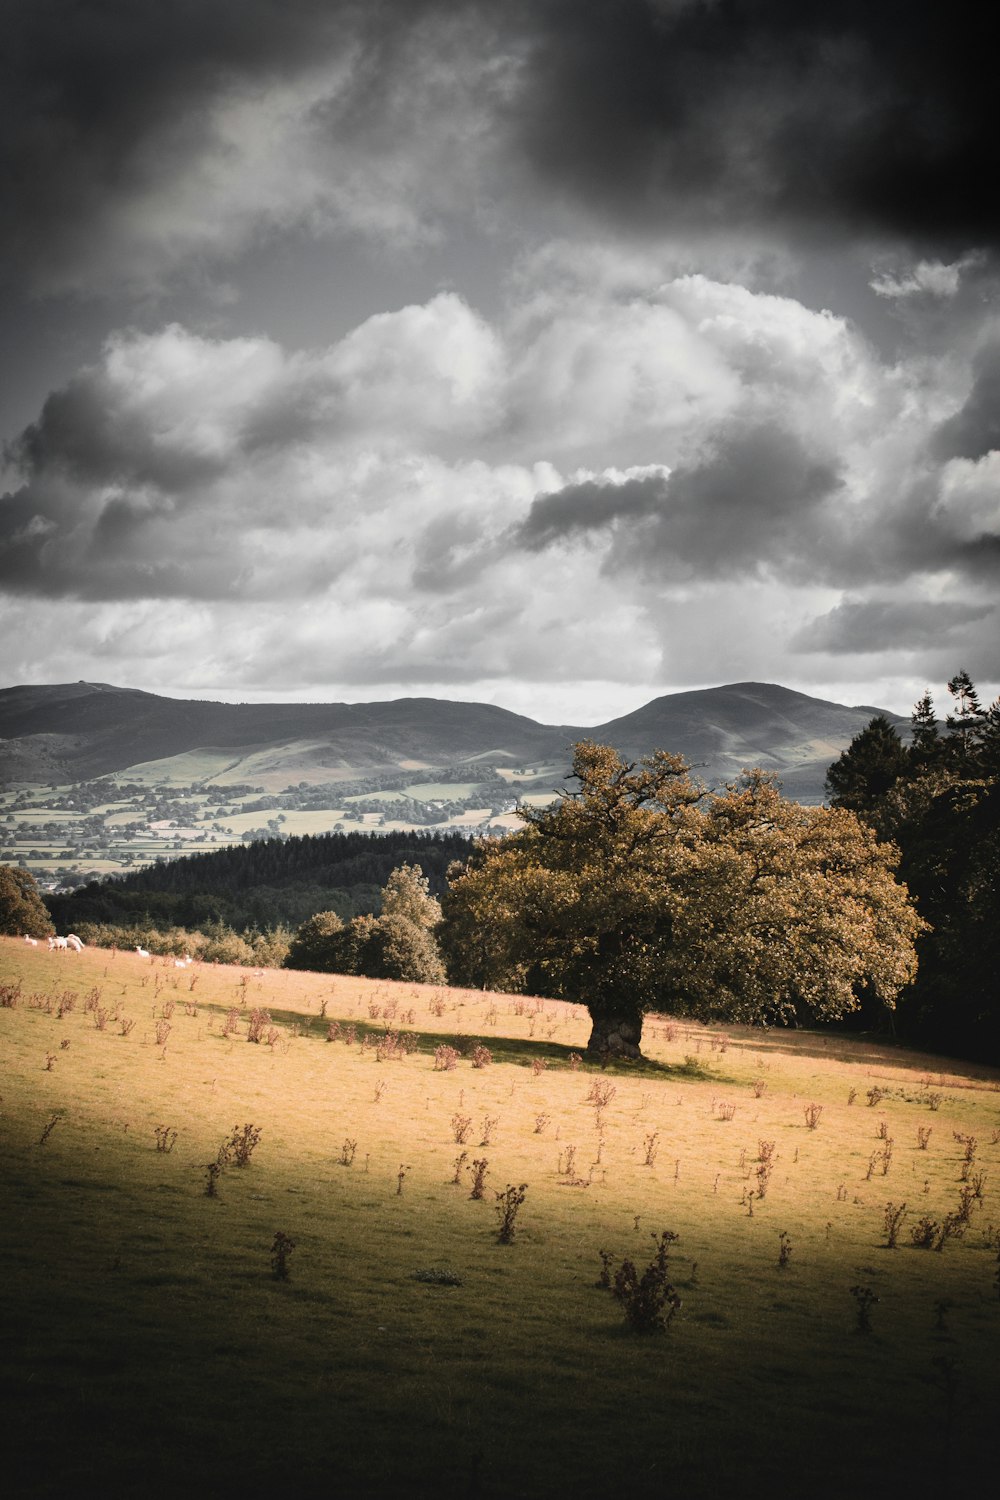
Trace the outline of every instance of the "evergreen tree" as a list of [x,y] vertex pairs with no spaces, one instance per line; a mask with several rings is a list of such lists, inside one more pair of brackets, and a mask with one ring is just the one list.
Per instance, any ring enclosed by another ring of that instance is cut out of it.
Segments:
[[930,692],[926,691],[914,706],[911,718],[911,756],[913,760],[922,764],[929,763],[936,758],[940,745],[939,729]]
[[884,716],[880,715],[872,719],[866,728],[859,733],[827,772],[826,789],[833,805],[851,810],[877,824],[878,811],[887,794],[905,772],[908,762],[907,752],[895,727]]
[[[917,942],[918,974],[905,1010],[904,1029],[916,1039],[986,1060],[1000,1058],[1000,999],[996,992],[996,976],[1000,969],[1000,712],[1000,698],[984,711],[971,676],[962,670],[947,685],[956,704],[941,733],[927,692],[914,708],[912,738],[902,771],[882,795],[856,804],[860,815],[901,850],[900,875],[910,890],[926,926]],[[851,789],[845,768],[852,760],[856,741],[830,770],[828,784],[835,792],[834,805],[845,805]]]

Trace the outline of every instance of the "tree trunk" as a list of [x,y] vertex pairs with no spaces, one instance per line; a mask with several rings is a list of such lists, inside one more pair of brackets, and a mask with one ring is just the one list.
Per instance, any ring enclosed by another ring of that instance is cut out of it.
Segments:
[[639,1060],[642,1056],[639,1044],[641,1039],[643,1020],[641,1012],[630,1010],[618,1013],[604,1012],[596,1016],[592,1011],[592,1031],[587,1047],[588,1057],[602,1059],[626,1057]]

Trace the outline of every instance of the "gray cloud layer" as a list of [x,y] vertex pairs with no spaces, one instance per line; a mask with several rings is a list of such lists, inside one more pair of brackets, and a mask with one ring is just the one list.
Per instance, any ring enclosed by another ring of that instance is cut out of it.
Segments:
[[4,259],[44,287],[86,287],[106,274],[155,283],[196,255],[229,256],[261,230],[306,223],[311,230],[349,226],[386,238],[436,233],[472,191],[488,215],[496,204],[520,216],[532,201],[571,204],[604,220],[646,228],[784,231],[799,235],[897,237],[939,250],[996,244],[1000,214],[992,187],[1000,166],[988,8],[958,0],[949,7],[785,0],[392,0],[185,0],[166,6],[152,0],[15,0],[5,13],[4,69],[0,85]]

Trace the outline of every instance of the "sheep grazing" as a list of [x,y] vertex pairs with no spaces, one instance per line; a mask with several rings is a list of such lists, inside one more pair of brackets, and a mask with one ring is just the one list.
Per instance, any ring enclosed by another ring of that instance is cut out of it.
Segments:
[[66,951],[68,948],[68,943],[66,938],[61,936],[54,936],[49,938],[48,943],[50,951],[55,950]]
[[85,946],[84,942],[76,935],[70,932],[66,938],[67,946],[76,952],[80,952]]
[[24,941],[28,944],[34,947],[38,947],[38,940],[33,937],[29,935],[24,935]]
[[142,947],[137,945],[135,951],[140,956],[146,958],[150,956],[149,950],[147,950]]

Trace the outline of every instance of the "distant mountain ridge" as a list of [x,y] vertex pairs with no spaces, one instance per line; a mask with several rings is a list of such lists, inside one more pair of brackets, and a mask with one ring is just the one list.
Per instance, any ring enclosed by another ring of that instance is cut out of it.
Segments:
[[633,713],[593,726],[546,725],[491,704],[415,697],[374,703],[231,704],[170,698],[108,684],[80,682],[72,684],[18,686],[0,690],[0,782],[87,780],[201,751],[246,773],[245,779],[289,784],[398,767],[442,766],[480,760],[513,766],[566,760],[573,742],[584,739],[611,744],[633,760],[659,748],[684,755],[707,784],[718,784],[754,764],[778,772],[788,796],[820,801],[826,769],[853,737],[879,712],[902,727],[900,716],[869,706],[847,706],[812,697],[774,684],[742,683],[660,696]]

